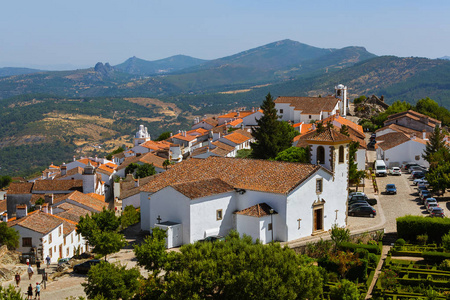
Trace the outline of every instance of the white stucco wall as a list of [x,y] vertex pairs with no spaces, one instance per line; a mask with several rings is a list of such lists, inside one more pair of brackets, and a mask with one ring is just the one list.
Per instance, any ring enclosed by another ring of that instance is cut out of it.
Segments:
[[[422,156],[426,147],[426,145],[414,140],[410,140],[393,148],[388,149],[384,151],[381,149],[377,152],[377,159],[381,159],[382,153],[384,152],[384,160],[388,168],[395,166],[399,166],[403,163],[408,162],[415,162],[428,168],[429,164]],[[417,160],[416,158],[420,158]]]
[[256,112],[243,118],[243,122],[245,126],[256,126],[257,124],[257,120],[259,120],[263,114],[262,112],[256,111]]
[[240,234],[241,236],[245,234],[252,237],[253,241],[255,241],[260,238],[261,235],[260,230],[260,218],[256,217],[248,216],[244,215],[236,214],[236,229]]
[[358,170],[365,170],[365,164],[366,154],[366,150],[364,149],[358,149],[356,153],[356,161]]
[[[236,211],[236,201],[237,197],[235,192],[223,193],[225,194],[214,195],[193,200],[190,201],[190,239],[188,242],[192,243],[207,236],[216,234],[226,236],[231,229],[235,228],[234,223],[234,217],[233,212]],[[222,220],[217,220],[216,215],[216,211],[222,208]]]
[[213,128],[213,126],[203,121],[200,122],[196,124],[191,127],[192,130],[200,128],[202,128],[206,130],[209,130]]
[[[303,123],[307,124],[311,123],[311,121],[321,120],[321,114],[301,114],[299,120],[295,120],[294,122],[296,123],[301,122],[305,122]],[[308,117],[311,116],[311,118]]]
[[122,199],[122,211],[124,211],[125,207],[131,205],[136,208],[140,207],[140,193],[138,193],[136,194],[131,196],[124,199]]
[[[287,103],[275,103],[275,109],[277,109],[278,116],[280,117],[279,120],[286,121],[293,120],[294,118],[294,111],[293,107],[289,106],[291,105]],[[281,114],[281,110],[283,111]]]

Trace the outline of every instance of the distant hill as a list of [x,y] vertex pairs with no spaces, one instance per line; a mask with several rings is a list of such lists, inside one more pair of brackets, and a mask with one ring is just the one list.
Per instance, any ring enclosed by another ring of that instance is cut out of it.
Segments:
[[34,69],[26,68],[6,67],[2,67],[4,68],[0,68],[0,77],[5,77],[17,75],[30,74],[39,72],[43,72],[45,71]]
[[172,73],[180,70],[202,64],[206,62],[206,60],[195,58],[189,56],[181,55],[174,56],[159,60],[151,61],[144,60],[136,57],[132,57],[126,60],[124,63],[114,66],[114,68],[123,72],[136,75],[152,75]]
[[438,59],[450,60],[450,56],[444,56]]

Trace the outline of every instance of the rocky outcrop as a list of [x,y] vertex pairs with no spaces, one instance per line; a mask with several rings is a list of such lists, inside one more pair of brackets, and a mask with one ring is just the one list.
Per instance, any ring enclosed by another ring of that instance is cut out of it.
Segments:
[[116,70],[112,67],[111,67],[109,63],[106,63],[104,64],[100,62],[98,62],[95,66],[94,68],[95,72],[99,73],[103,76],[108,77]]
[[369,119],[373,116],[385,111],[389,106],[389,105],[384,102],[384,98],[382,95],[379,99],[377,96],[373,95],[369,97],[363,101],[354,105],[354,110],[352,115],[353,115],[359,118],[365,119]]

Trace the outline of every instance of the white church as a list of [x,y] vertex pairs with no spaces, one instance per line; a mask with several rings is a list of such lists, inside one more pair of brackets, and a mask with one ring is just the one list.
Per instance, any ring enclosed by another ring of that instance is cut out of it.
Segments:
[[330,230],[333,225],[346,226],[347,220],[348,156],[348,145],[351,139],[331,128],[325,128],[320,133],[317,128],[314,133],[310,134],[307,140],[311,150],[311,164],[217,157],[209,157],[205,159],[192,159],[179,163],[165,173],[158,174],[149,182],[141,188],[140,198],[141,216],[141,229],[150,231],[155,227],[167,229],[168,236],[167,243],[168,248],[174,247],[193,242],[211,235],[226,235],[232,228],[266,244],[273,240],[283,242],[295,240]]
[[341,84],[340,84],[335,87],[335,96],[315,97],[290,97],[280,96],[275,101],[275,107],[277,110],[281,121],[289,121],[293,123],[303,123],[308,124],[314,121],[319,121],[327,118],[330,116],[338,114],[345,118],[347,115],[348,104],[347,93],[347,87]]

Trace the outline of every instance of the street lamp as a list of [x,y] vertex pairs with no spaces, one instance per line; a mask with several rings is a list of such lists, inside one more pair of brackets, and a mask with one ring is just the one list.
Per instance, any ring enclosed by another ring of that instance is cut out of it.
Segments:
[[272,238],[271,240],[272,244],[274,240],[273,237],[273,216],[274,210],[272,209],[271,208],[269,212],[271,216],[271,232],[272,232],[271,236]]

